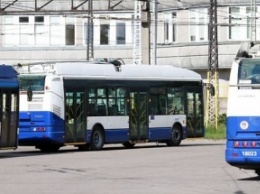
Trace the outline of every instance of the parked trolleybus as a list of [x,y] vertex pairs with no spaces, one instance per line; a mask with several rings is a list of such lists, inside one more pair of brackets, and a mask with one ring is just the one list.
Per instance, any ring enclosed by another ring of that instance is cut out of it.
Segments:
[[203,108],[202,79],[200,75],[192,71],[175,67],[159,65],[155,66],[147,65],[126,65],[96,64],[84,62],[65,62],[42,65],[32,65],[21,68],[19,77],[20,85],[20,96],[19,145],[26,146],[35,146],[42,151],[54,151],[65,145],[73,145],[83,150],[88,149],[97,150],[102,149],[104,144],[113,143],[120,143],[127,147],[131,147],[140,142],[160,142],[165,143],[169,146],[178,146],[187,135],[187,125],[191,124],[198,129],[194,133],[203,134]]
[[[255,46],[248,50],[254,43],[248,43],[241,46],[236,59],[233,63],[231,69],[228,99],[227,114],[227,126],[226,137],[227,139],[225,156],[228,163],[236,167],[246,169],[254,169],[259,176],[260,174],[260,99],[260,56],[257,56],[257,51]],[[255,50],[255,54],[250,53]]]
[[16,149],[18,140],[17,138],[18,130],[18,118],[19,114],[18,110],[19,106],[18,107],[19,95],[19,86],[17,76],[17,74],[13,67],[9,65],[0,65],[0,149]]

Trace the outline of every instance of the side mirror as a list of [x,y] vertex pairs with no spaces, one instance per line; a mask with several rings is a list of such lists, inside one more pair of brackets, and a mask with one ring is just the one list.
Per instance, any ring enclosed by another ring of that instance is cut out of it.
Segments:
[[209,90],[209,92],[211,96],[215,96],[215,88],[213,84],[211,83],[206,83],[202,84],[206,87],[205,89]]

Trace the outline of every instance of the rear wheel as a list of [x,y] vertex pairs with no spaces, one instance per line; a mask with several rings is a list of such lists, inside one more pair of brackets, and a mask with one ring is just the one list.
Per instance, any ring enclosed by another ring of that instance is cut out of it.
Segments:
[[101,150],[103,148],[104,142],[104,135],[103,131],[101,127],[95,127],[92,134],[91,145],[91,149],[94,150]]
[[180,126],[179,125],[175,125],[174,127],[173,125],[172,134],[172,138],[166,142],[167,146],[179,146],[182,140],[182,130]]

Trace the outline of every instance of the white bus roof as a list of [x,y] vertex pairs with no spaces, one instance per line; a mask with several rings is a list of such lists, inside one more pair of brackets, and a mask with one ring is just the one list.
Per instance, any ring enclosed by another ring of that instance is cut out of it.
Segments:
[[[52,67],[45,68],[41,65],[42,72],[37,67],[35,71],[31,67],[30,73],[34,74],[47,73],[52,73],[56,75],[60,75],[67,79],[80,79],[87,78],[96,79],[119,80],[152,80],[156,81],[160,80],[171,81],[169,80],[186,81],[202,81],[200,74],[190,70],[171,66],[167,65],[122,65],[118,68],[112,64],[96,64],[84,62],[64,62],[60,63],[55,63],[50,66]],[[21,71],[21,74],[25,74],[25,71]]]

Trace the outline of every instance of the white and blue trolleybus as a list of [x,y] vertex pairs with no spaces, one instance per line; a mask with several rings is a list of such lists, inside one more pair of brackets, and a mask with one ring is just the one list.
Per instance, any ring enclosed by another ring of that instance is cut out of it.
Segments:
[[0,65],[0,149],[16,149],[18,144],[17,145],[18,139],[18,123],[19,109],[18,111],[19,105],[18,107],[19,101],[19,86],[18,82],[17,73],[14,68],[10,65]]
[[[104,144],[113,143],[120,143],[129,148],[140,142],[160,142],[165,143],[169,146],[178,146],[187,135],[187,117],[189,117],[189,123],[195,122],[199,133],[204,134],[203,123],[203,107],[202,103],[203,95],[203,83],[200,75],[190,70],[163,65],[142,65],[98,64],[86,62],[57,62],[55,63],[24,66],[19,69],[20,94],[19,145],[26,146],[34,146],[42,151],[56,151],[62,146],[73,145],[82,150],[88,149],[97,150],[102,149]],[[198,114],[193,116],[194,111]]]
[[227,115],[227,124],[226,137],[227,139],[225,157],[227,162],[231,165],[239,168],[255,170],[255,172],[260,176],[260,108],[257,106],[260,106],[260,64],[259,45],[255,45],[251,42],[242,44],[235,60],[232,65],[231,69],[228,98]]

